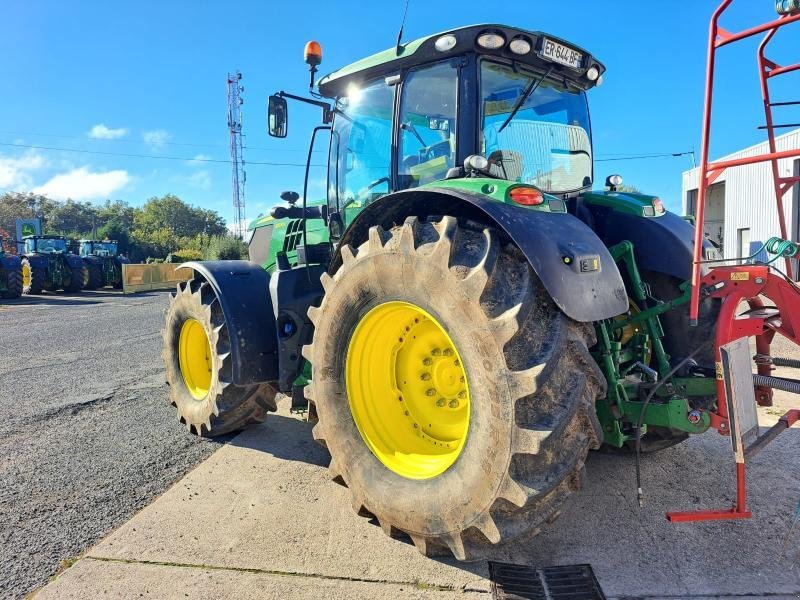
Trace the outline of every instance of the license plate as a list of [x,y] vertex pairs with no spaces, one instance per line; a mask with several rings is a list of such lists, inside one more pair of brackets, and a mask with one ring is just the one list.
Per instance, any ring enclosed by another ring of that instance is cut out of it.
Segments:
[[546,59],[577,69],[581,67],[583,56],[580,52],[551,40],[544,38],[542,47],[539,53]]

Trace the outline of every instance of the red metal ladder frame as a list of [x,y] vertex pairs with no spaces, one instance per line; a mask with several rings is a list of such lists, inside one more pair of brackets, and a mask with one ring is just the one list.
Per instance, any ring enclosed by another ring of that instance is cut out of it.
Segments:
[[[697,325],[701,290],[723,301],[717,323],[715,356],[719,370],[721,356],[720,347],[741,337],[756,337],[757,353],[769,356],[771,340],[777,332],[800,346],[800,289],[766,266],[760,265],[721,266],[713,268],[702,278],[705,204],[709,188],[727,168],[766,162],[771,162],[781,236],[788,240],[782,198],[800,178],[796,176],[781,177],[778,167],[778,160],[800,156],[800,149],[777,152],[774,120],[771,107],[799,103],[793,102],[771,103],[769,81],[776,76],[800,70],[800,63],[782,67],[766,57],[766,49],[776,33],[781,27],[800,20],[800,14],[787,14],[765,24],[733,34],[719,25],[719,20],[734,0],[724,0],[713,14],[710,24],[706,76],[700,172],[697,200],[690,310],[690,324]],[[715,61],[717,49],[762,33],[766,34],[759,46],[757,56],[770,152],[750,157],[709,162],[709,154]],[[737,499],[731,509],[667,512],[667,519],[678,522],[747,518],[752,515],[746,506],[745,463],[748,451],[735,451]],[[711,414],[711,425],[724,435],[730,435],[731,423],[726,398],[725,383],[718,374],[717,381],[718,411]],[[761,436],[752,448],[752,454],[800,419],[800,410],[792,409],[776,425]],[[757,388],[760,404],[771,405],[771,389]],[[775,312],[765,308],[759,296],[769,298],[778,308]],[[749,302],[751,310],[737,317],[737,310],[743,300]],[[758,366],[759,375],[768,375],[771,370],[770,364]],[[785,269],[788,279],[792,277],[791,259],[785,258]]]

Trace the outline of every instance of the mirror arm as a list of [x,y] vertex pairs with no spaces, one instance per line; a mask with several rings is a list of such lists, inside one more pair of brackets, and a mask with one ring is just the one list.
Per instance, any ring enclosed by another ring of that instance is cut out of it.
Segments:
[[322,101],[310,99],[281,91],[274,95],[284,98],[287,98],[299,101],[322,108],[323,114],[323,123],[328,124],[332,122],[333,118],[334,110],[330,104]]

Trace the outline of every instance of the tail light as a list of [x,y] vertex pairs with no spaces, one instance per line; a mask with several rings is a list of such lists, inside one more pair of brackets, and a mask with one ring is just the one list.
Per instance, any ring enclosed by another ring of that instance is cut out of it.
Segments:
[[527,206],[536,206],[540,205],[544,202],[544,198],[542,194],[538,189],[530,187],[518,187],[510,189],[509,196],[512,201],[517,204]]

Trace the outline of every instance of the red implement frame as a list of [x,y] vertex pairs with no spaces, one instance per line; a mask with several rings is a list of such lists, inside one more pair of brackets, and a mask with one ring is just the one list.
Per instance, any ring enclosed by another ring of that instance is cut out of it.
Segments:
[[[769,89],[769,81],[772,77],[800,70],[800,63],[783,67],[766,58],[765,51],[775,34],[781,27],[800,20],[800,14],[784,15],[773,21],[738,33],[732,33],[719,26],[719,20],[734,0],[724,0],[713,15],[710,26],[707,62],[700,173],[696,213],[696,223],[692,279],[692,292],[690,304],[690,321],[696,325],[699,312],[699,302],[701,271],[701,263],[703,259],[704,221],[705,205],[709,187],[727,168],[771,161],[773,174],[781,237],[788,240],[783,207],[783,197],[793,184],[800,181],[798,177],[780,177],[777,160],[800,156],[800,149],[778,152],[776,148],[775,133]],[[758,65],[765,111],[770,152],[764,154],[725,161],[709,162],[709,153],[711,126],[711,111],[713,96],[715,62],[717,50],[727,45],[766,32],[765,36],[758,49]],[[786,262],[786,273],[792,277],[792,265],[787,257]]]
[[[800,149],[777,152],[772,107],[796,102],[774,103],[770,100],[769,82],[772,77],[800,70],[800,63],[782,67],[765,56],[766,49],[780,27],[800,20],[800,14],[783,15],[771,22],[733,34],[719,26],[719,20],[734,0],[724,0],[712,17],[709,34],[699,189],[697,202],[690,310],[690,323],[697,324],[701,291],[722,300],[716,335],[716,361],[719,370],[721,357],[720,347],[742,337],[756,337],[757,353],[769,357],[771,340],[777,332],[800,346],[800,289],[768,266],[756,265],[722,266],[712,268],[708,274],[701,277],[703,254],[705,202],[711,185],[727,168],[765,162],[771,163],[781,237],[788,240],[783,207],[783,195],[796,183],[800,182],[800,177],[781,177],[777,162],[783,158],[800,157]],[[758,64],[769,145],[769,153],[737,159],[709,162],[709,151],[716,51],[726,45],[764,33],[765,35],[758,49]],[[677,522],[746,518],[752,516],[746,505],[745,459],[750,453],[746,450],[736,453],[736,469],[737,491],[735,504],[730,509],[667,513],[667,519]],[[724,435],[730,435],[731,429],[724,382],[718,373],[717,381],[718,411],[711,414],[711,425]],[[800,420],[800,409],[787,412],[774,427],[761,436],[751,447],[752,455],[781,432]],[[757,386],[756,395],[759,404],[771,405],[772,389]],[[759,375],[769,375],[771,367],[768,363],[758,365]],[[743,301],[749,302],[750,310],[737,316],[737,311]],[[785,272],[791,279],[793,266],[786,257]],[[762,297],[768,298],[775,307],[765,307]]]

